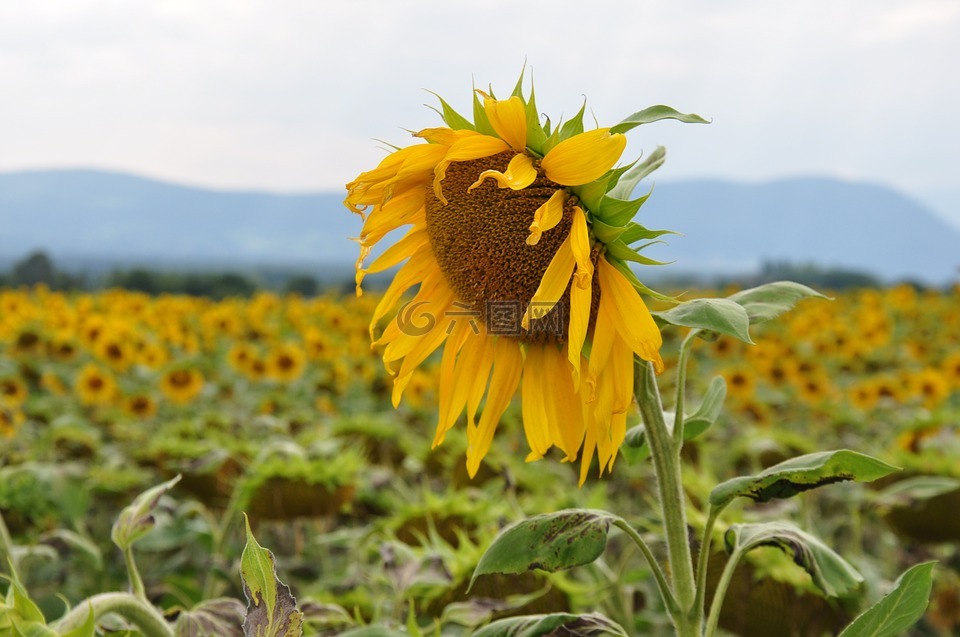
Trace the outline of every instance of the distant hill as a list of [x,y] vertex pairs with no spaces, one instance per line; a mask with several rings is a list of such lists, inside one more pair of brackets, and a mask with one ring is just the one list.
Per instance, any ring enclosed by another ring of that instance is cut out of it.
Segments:
[[[104,262],[153,265],[202,264],[236,265],[265,264],[346,271],[356,258],[357,245],[347,239],[359,233],[360,219],[342,207],[343,192],[291,195],[260,192],[220,191],[187,187],[124,174],[87,170],[52,170],[0,174],[0,258],[8,262],[40,247],[59,261],[99,259]],[[778,180],[756,185],[700,180],[660,183],[637,219],[648,226],[679,231],[685,236],[668,238],[669,245],[650,248],[650,255],[674,262],[670,270],[730,275],[756,269],[764,261],[777,260],[863,270],[889,280],[909,278],[938,284],[956,278],[960,259],[960,232],[913,199],[883,186],[818,178]]]

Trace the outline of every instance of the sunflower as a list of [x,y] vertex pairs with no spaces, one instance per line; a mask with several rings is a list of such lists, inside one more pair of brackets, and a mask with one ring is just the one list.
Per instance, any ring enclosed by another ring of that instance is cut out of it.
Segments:
[[18,408],[24,403],[28,396],[28,389],[26,383],[20,378],[16,376],[12,376],[0,379],[0,405],[10,408]]
[[126,397],[123,402],[123,408],[125,413],[131,416],[143,419],[150,419],[157,413],[157,403],[150,395],[142,393],[137,393]]
[[[522,396],[523,427],[530,449],[527,461],[538,460],[556,445],[571,462],[582,452],[581,484],[596,452],[602,472],[611,469],[625,433],[627,411],[631,408],[635,355],[662,371],[661,335],[640,294],[654,294],[638,280],[627,263],[655,264],[632,245],[666,234],[631,221],[647,197],[629,199],[635,185],[664,161],[661,147],[642,163],[616,167],[626,146],[625,131],[655,119],[705,120],[661,106],[643,110],[612,128],[583,129],[584,108],[562,126],[540,120],[533,89],[524,96],[522,75],[510,97],[498,100],[491,90],[473,94],[473,123],[440,98],[440,113],[446,125],[413,133],[422,142],[392,151],[375,169],[362,173],[347,185],[346,206],[363,217],[356,279],[358,296],[364,276],[403,264],[375,309],[369,330],[375,346],[384,346],[383,361],[393,380],[392,398],[396,407],[419,365],[444,344],[440,373],[439,418],[433,446],[439,445],[465,408],[467,413],[467,470],[473,477],[490,446],[496,428],[518,387]],[[401,226],[410,226],[405,235],[369,265],[364,262],[380,239]],[[419,285],[417,294],[378,335],[379,321],[393,314],[405,291]]]
[[204,378],[199,370],[188,368],[169,370],[160,378],[160,388],[165,397],[175,404],[187,404],[196,398],[204,387]]
[[111,374],[94,364],[87,364],[80,371],[75,380],[75,388],[80,397],[81,403],[85,405],[106,405],[112,402],[116,389],[116,381]]
[[297,379],[303,374],[306,364],[306,356],[301,347],[291,343],[282,343],[271,348],[267,353],[265,362],[268,377],[281,382],[291,382]]

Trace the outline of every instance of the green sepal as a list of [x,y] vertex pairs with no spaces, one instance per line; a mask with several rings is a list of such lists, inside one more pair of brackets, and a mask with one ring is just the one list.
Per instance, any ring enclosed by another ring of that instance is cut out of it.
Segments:
[[594,236],[600,241],[606,244],[616,241],[626,229],[621,227],[610,225],[594,217],[592,220],[592,228]]
[[560,128],[559,133],[560,141],[565,140],[584,132],[583,121],[583,117],[585,112],[586,100],[585,100],[579,111],[573,118],[565,123]]
[[487,116],[483,105],[478,96],[475,88],[473,94],[473,110],[475,130],[479,133],[490,136],[498,137],[491,124]]
[[657,169],[664,163],[666,156],[666,149],[662,146],[658,146],[653,152],[641,162],[632,167],[631,170],[620,179],[615,187],[608,193],[611,197],[619,199],[626,200],[631,196],[638,183]]
[[649,239],[655,239],[664,235],[678,235],[679,233],[669,230],[652,230],[645,227],[640,224],[633,222],[626,224],[626,229],[619,239],[628,245],[637,241]]
[[612,197],[608,194],[603,198],[599,207],[598,216],[611,225],[620,226],[624,226],[633,219],[641,207],[647,200],[652,193],[652,189],[647,194],[637,199],[631,200],[623,200]]
[[598,210],[606,192],[608,177],[604,176],[592,182],[571,188],[572,192],[578,197],[585,208],[592,211]]
[[527,137],[526,144],[531,149],[542,156],[544,152],[543,145],[549,133],[541,126],[539,115],[536,104],[534,85],[531,78],[531,84],[529,100],[525,101],[525,107],[527,130]]
[[450,128],[454,130],[475,130],[474,124],[460,114],[454,109],[437,93],[428,90],[428,92],[435,96],[440,102],[441,106],[440,114],[444,122]]
[[626,261],[630,261],[645,265],[666,265],[666,262],[662,262],[639,254],[638,250],[642,249],[651,245],[662,242],[656,241],[645,244],[639,248],[635,249],[629,247],[619,238],[606,244],[608,253],[616,258]]
[[677,298],[668,296],[654,290],[648,287],[638,280],[635,274],[625,262],[621,260],[608,255],[607,261],[623,274],[639,293],[661,301],[673,303],[677,303]]
[[624,133],[640,125],[654,122],[665,119],[675,119],[685,123],[709,123],[709,121],[696,114],[687,114],[681,113],[670,107],[663,105],[655,105],[634,113],[610,129],[610,133]]

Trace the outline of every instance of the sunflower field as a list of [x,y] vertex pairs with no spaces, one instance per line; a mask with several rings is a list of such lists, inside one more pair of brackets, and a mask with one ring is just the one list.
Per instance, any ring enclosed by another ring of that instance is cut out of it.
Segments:
[[[256,549],[275,569],[276,614],[298,609],[305,635],[470,635],[505,617],[580,613],[581,632],[528,634],[622,634],[585,625],[602,614],[631,634],[669,635],[673,629],[646,562],[624,534],[612,534],[600,558],[577,569],[470,576],[502,528],[528,515],[574,508],[615,510],[648,537],[654,554],[665,549],[650,532],[659,523],[651,464],[629,433],[611,474],[594,458],[577,490],[582,468],[557,447],[543,461],[528,457],[520,404],[506,406],[494,443],[477,467],[467,467],[469,436],[462,425],[450,428],[442,445],[435,445],[442,360],[434,355],[413,371],[395,410],[392,379],[382,362],[382,347],[370,347],[369,325],[381,295],[303,297],[264,293],[221,301],[182,296],[149,296],[116,289],[93,293],[60,293],[41,288],[0,290],[0,584],[0,635],[119,634],[240,635],[255,578],[246,569]],[[732,505],[726,515],[732,523],[785,517],[829,542],[865,576],[856,594],[826,597],[811,574],[773,546],[752,551],[728,586],[719,629],[742,636],[834,635],[893,582],[910,565],[937,560],[931,602],[910,635],[960,635],[960,290],[932,291],[902,286],[852,291],[804,300],[778,320],[755,327],[752,345],[724,336],[699,343],[690,359],[690,401],[710,396],[712,376],[725,379],[726,402],[709,431],[685,444],[682,481],[690,530],[703,530],[710,484],[822,448],[856,448],[903,470],[869,484],[843,483],[789,500]],[[105,605],[131,589],[157,611],[139,622],[123,614],[86,615],[87,598]],[[684,329],[666,326],[663,332],[661,385],[670,396]],[[720,540],[706,559],[722,568],[727,556]],[[630,430],[641,421],[635,407],[625,415]],[[717,587],[718,569],[709,570],[708,590]],[[704,290],[684,298],[730,293]]]

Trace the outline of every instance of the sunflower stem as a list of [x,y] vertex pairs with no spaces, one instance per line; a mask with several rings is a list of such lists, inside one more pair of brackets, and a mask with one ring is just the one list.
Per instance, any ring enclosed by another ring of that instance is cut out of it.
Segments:
[[3,518],[2,513],[0,513],[0,565],[5,558],[12,572],[11,573],[14,577],[18,577],[17,566],[15,562],[14,545],[12,538],[6,525]]
[[705,524],[699,551],[696,573],[696,600],[694,609],[698,624],[702,621],[705,611],[706,582],[713,529],[718,518],[724,507],[716,508],[708,505],[707,519]]
[[137,598],[145,602],[149,601],[148,600],[143,580],[140,574],[133,555],[132,546],[128,546],[123,549],[123,554],[133,594]]
[[695,604],[696,598],[694,574],[686,522],[685,501],[680,470],[679,448],[672,440],[664,418],[662,404],[652,364],[645,361],[636,360],[635,393],[643,420],[657,479],[660,504],[665,527],[673,590],[679,607],[677,611],[671,614],[679,637],[695,637],[699,635],[699,623],[696,619]]
[[682,448],[684,441],[684,410],[686,370],[693,343],[700,331],[692,328],[681,344],[677,369],[676,389],[675,412],[673,432],[673,440],[678,454]]
[[713,637],[717,628],[722,604],[734,572],[742,556],[742,552],[738,549],[733,551],[729,558],[716,588],[713,599],[711,603],[709,616],[707,620],[706,629],[704,633],[704,637]]
[[632,539],[646,559],[655,577],[657,585],[668,611],[672,614],[679,612],[679,607],[660,566],[649,547],[638,532],[622,518],[618,518],[614,521],[614,525],[621,529]]
[[96,595],[78,604],[65,616],[52,625],[59,635],[78,628],[88,619],[91,610],[97,620],[110,613],[121,616],[137,626],[146,637],[173,637],[174,633],[169,624],[155,607],[131,594],[114,592]]

